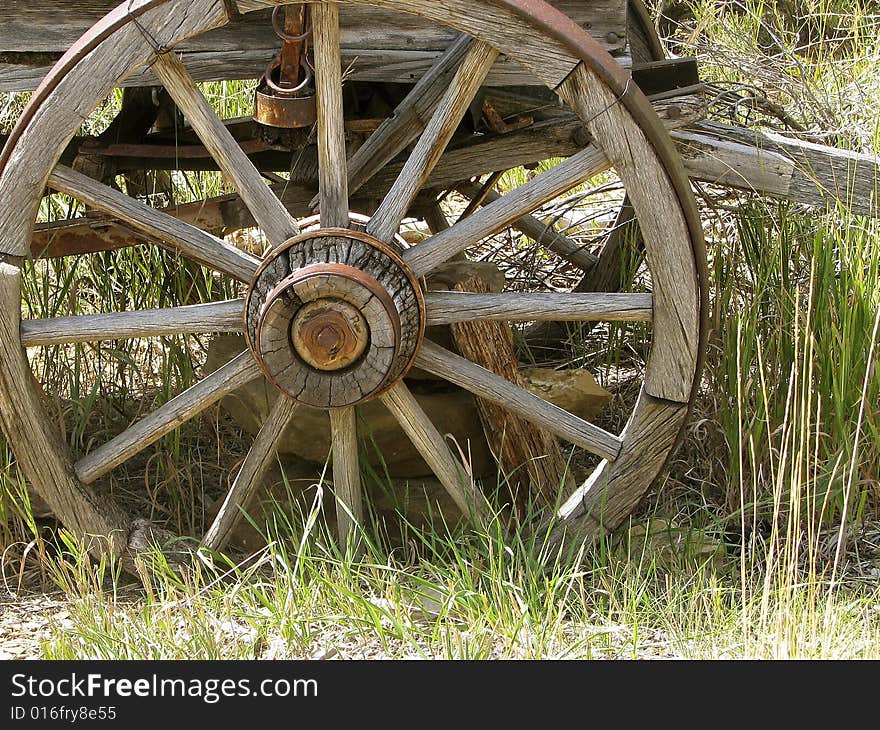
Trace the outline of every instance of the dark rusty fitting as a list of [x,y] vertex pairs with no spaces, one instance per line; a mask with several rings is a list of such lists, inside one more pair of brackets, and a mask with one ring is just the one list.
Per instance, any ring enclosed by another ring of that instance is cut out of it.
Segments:
[[315,95],[294,97],[278,95],[262,85],[255,91],[255,108],[254,119],[260,124],[276,128],[291,129],[310,127],[317,122],[317,110],[316,99]]
[[[263,79],[268,87],[278,95],[295,95],[304,91],[310,86],[313,79],[313,73],[304,55],[300,60],[300,67],[304,73],[301,81],[297,84],[293,86],[283,86],[281,80],[284,76],[282,66],[283,62],[280,53],[269,64],[264,75]],[[273,77],[278,71],[279,79],[277,84]]]
[[369,328],[363,315],[352,304],[336,299],[322,299],[305,304],[296,314],[291,324],[290,339],[295,351],[311,367],[324,371],[336,371],[347,367],[358,361],[364,353],[369,343]]
[[282,40],[292,43],[302,43],[312,35],[312,28],[309,26],[305,31],[300,34],[292,34],[287,31],[284,26],[284,20],[282,17],[282,12],[286,12],[290,6],[283,6],[279,5],[274,8],[272,15],[272,25],[275,32]]

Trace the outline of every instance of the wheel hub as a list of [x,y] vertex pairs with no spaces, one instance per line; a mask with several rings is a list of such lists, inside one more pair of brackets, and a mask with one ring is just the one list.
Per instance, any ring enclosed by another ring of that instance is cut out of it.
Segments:
[[260,267],[248,293],[245,311],[245,329],[248,345],[270,381],[277,388],[304,405],[325,408],[347,407],[375,397],[407,374],[424,333],[424,303],[420,284],[394,249],[360,230],[318,228],[297,236],[271,252]]

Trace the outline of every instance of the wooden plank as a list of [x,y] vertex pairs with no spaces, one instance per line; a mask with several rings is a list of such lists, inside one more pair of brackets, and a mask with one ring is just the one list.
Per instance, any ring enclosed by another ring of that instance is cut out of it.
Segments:
[[211,525],[202,540],[201,545],[212,550],[218,550],[223,547],[261,483],[267,469],[276,452],[277,445],[299,406],[297,402],[280,394],[259,431],[237,475]]
[[611,293],[575,293],[515,292],[493,293],[443,292],[426,292],[425,298],[428,326],[475,320],[544,321],[652,321],[652,298],[651,294]]
[[75,470],[78,477],[85,484],[91,483],[202,411],[208,408],[233,391],[259,377],[261,372],[250,351],[245,351],[225,365],[175,397],[103,445],[95,449],[76,463]]
[[367,232],[385,242],[390,242],[397,231],[412,202],[438,162],[485,78],[488,71],[497,56],[497,51],[487,44],[479,42],[470,47],[444,95],[436,107],[420,138],[392,187],[369,222]]
[[21,323],[21,340],[24,347],[131,338],[191,333],[224,332],[240,332],[243,327],[243,299],[193,305],[170,308],[25,320]]
[[4,364],[0,371],[0,421],[3,433],[15,453],[17,463],[36,491],[49,505],[54,515],[95,555],[107,553],[121,557],[126,551],[130,522],[127,516],[105,496],[81,484],[73,472],[67,449],[46,413],[42,402],[44,397],[19,344],[19,329],[21,306],[20,270],[14,263],[0,262],[0,355]]
[[598,427],[513,384],[501,377],[425,339],[415,362],[417,366],[467,390],[480,397],[496,403],[583,448],[601,457],[614,460],[620,448],[620,439]]
[[52,188],[68,194],[86,204],[111,215],[169,244],[197,261],[228,274],[242,281],[251,281],[259,265],[259,260],[212,235],[169,214],[150,207],[123,193],[100,183],[70,168],[58,164],[50,175],[48,183]]
[[337,533],[341,549],[345,551],[351,548],[357,555],[357,530],[363,525],[364,515],[358,454],[356,415],[354,407],[329,410],[331,429],[331,443],[333,466],[333,482],[336,505]]
[[157,56],[152,68],[177,105],[184,113],[204,144],[223,171],[234,184],[240,196],[252,213],[272,245],[277,247],[300,232],[296,222],[262,177],[207,101],[174,53],[165,53]]
[[[814,206],[834,205],[839,202],[857,214],[880,218],[880,156],[869,155],[793,139],[774,133],[741,128],[714,122],[702,122],[692,129],[673,135],[684,157],[689,176],[709,181],[721,178],[723,184]],[[723,160],[723,165],[716,164],[718,159]]]
[[[442,55],[443,51],[385,50],[362,50],[342,49],[342,65],[349,80],[367,82],[413,84],[430,71]],[[258,79],[264,71],[268,61],[278,49],[268,48],[252,51],[184,52],[181,60],[196,82]],[[21,92],[34,90],[52,66],[49,60],[38,66],[4,62],[0,55],[0,92]],[[538,83],[534,76],[508,57],[496,61],[485,81],[487,86],[497,87],[534,85]],[[125,79],[119,86],[128,87],[156,86],[158,81],[149,69],[143,69]],[[615,60],[627,69],[630,65],[629,56],[619,56]]]
[[[43,52],[64,52],[105,14],[118,5],[120,0],[5,0],[0,6],[0,51]],[[456,35],[455,31],[415,15],[396,12],[363,4],[347,4],[342,8],[340,28],[343,47],[355,50],[410,48],[420,50],[436,50],[445,48]],[[270,19],[271,11],[259,10],[245,15],[242,22],[231,24],[184,41],[180,48],[186,50],[239,52],[255,49],[277,49],[279,42],[271,27]],[[626,43],[626,4],[620,0],[549,0],[552,4],[587,28],[605,48],[614,52],[622,52]],[[250,3],[240,2],[240,7],[245,11]]]
[[391,413],[464,515],[468,515],[478,523],[488,515],[486,500],[477,488],[466,468],[451,452],[445,440],[404,383],[400,381],[382,395],[381,400]]
[[322,3],[313,5],[313,34],[318,123],[318,168],[320,199],[320,222],[323,227],[349,227],[348,185],[345,133],[343,121],[342,81],[339,40],[339,3]]
[[751,190],[779,197],[788,197],[794,165],[789,158],[769,150],[762,150],[736,142],[682,130],[671,133],[690,177],[716,185]]

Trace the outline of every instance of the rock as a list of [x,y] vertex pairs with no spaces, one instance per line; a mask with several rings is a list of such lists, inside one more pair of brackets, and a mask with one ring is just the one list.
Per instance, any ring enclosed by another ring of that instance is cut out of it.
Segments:
[[[413,394],[442,434],[452,434],[454,441],[449,444],[455,450],[460,450],[475,476],[491,475],[496,467],[484,437],[473,396],[463,390],[436,381],[412,383]],[[364,447],[363,452],[372,468],[381,474],[389,473],[395,477],[413,477],[430,475],[431,471],[390,413],[380,401],[374,400],[357,407],[359,433]],[[316,463],[326,462],[330,447],[329,415],[326,411],[301,406],[281,440],[280,451]],[[262,377],[222,400],[222,408],[249,433],[256,434],[278,395],[276,389]],[[209,349],[207,368],[211,372],[244,348],[242,336],[222,336],[214,339]]]
[[[469,464],[475,477],[487,477],[495,474],[496,466],[485,438],[474,397],[469,393],[447,383],[433,379],[415,379],[408,382],[417,400],[443,435],[449,434],[448,442],[453,450],[460,453]],[[363,444],[363,452],[369,464],[378,473],[400,478],[429,476],[431,471],[394,419],[381,402],[374,400],[357,407],[359,433]],[[595,418],[610,398],[610,394],[598,386],[590,373],[581,370],[557,371],[538,368],[526,368],[521,370],[528,388],[542,397],[584,418]],[[322,464],[326,461],[331,445],[328,412],[301,406],[281,440],[280,453],[294,455],[308,462]],[[255,436],[277,397],[276,389],[261,378],[223,399],[222,407],[244,430]],[[236,335],[221,335],[212,339],[205,370],[213,371],[244,349],[244,337]]]
[[590,420],[596,417],[608,405],[612,394],[597,384],[594,377],[589,371],[581,369],[557,370],[547,368],[525,367],[519,371],[525,385],[531,392],[584,419]]

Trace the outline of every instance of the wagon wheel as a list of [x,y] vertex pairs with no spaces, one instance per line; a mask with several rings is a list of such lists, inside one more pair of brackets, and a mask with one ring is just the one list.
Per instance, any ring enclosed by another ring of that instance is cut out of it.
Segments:
[[[221,547],[246,497],[257,488],[283,429],[299,408],[329,408],[332,428],[334,484],[343,539],[362,514],[354,405],[381,398],[461,508],[479,519],[485,507],[471,480],[403,382],[413,364],[526,418],[603,459],[582,488],[569,498],[556,515],[564,526],[590,536],[625,519],[661,468],[683,427],[694,387],[701,345],[703,247],[698,218],[685,175],[650,105],[616,64],[579,26],[545,4],[515,0],[412,2],[405,0],[362,0],[361,4],[416,14],[474,37],[440,102],[391,189],[366,224],[350,217],[342,117],[338,3],[313,4],[318,113],[320,221],[311,229],[293,219],[216,116],[172,50],[177,42],[228,22],[225,3],[214,0],[127,0],[83,37],[56,66],[33,97],[0,158],[0,295],[4,299],[0,317],[0,419],[24,472],[69,530],[82,537],[103,536],[117,555],[139,540],[127,515],[93,486],[101,477],[240,386],[265,374],[281,394],[253,443],[203,544]],[[127,75],[149,64],[239,193],[273,247],[262,261],[189,224],[158,212],[56,162],[83,118]],[[612,167],[621,178],[642,226],[652,280],[652,294],[502,294],[424,293],[421,280],[441,263],[555,197]],[[26,257],[44,185],[116,217],[192,259],[243,283],[244,299],[197,306],[20,321],[22,259]],[[594,143],[462,221],[411,248],[402,250],[395,238],[404,216],[499,53],[513,59],[554,91],[582,120]],[[561,320],[651,321],[652,345],[639,398],[621,434],[614,434],[564,411],[422,337],[426,325],[477,319]],[[45,410],[41,390],[22,348],[39,345],[234,329],[244,330],[249,349],[110,440],[78,458],[67,452]],[[243,13],[279,2],[238,0]]]

